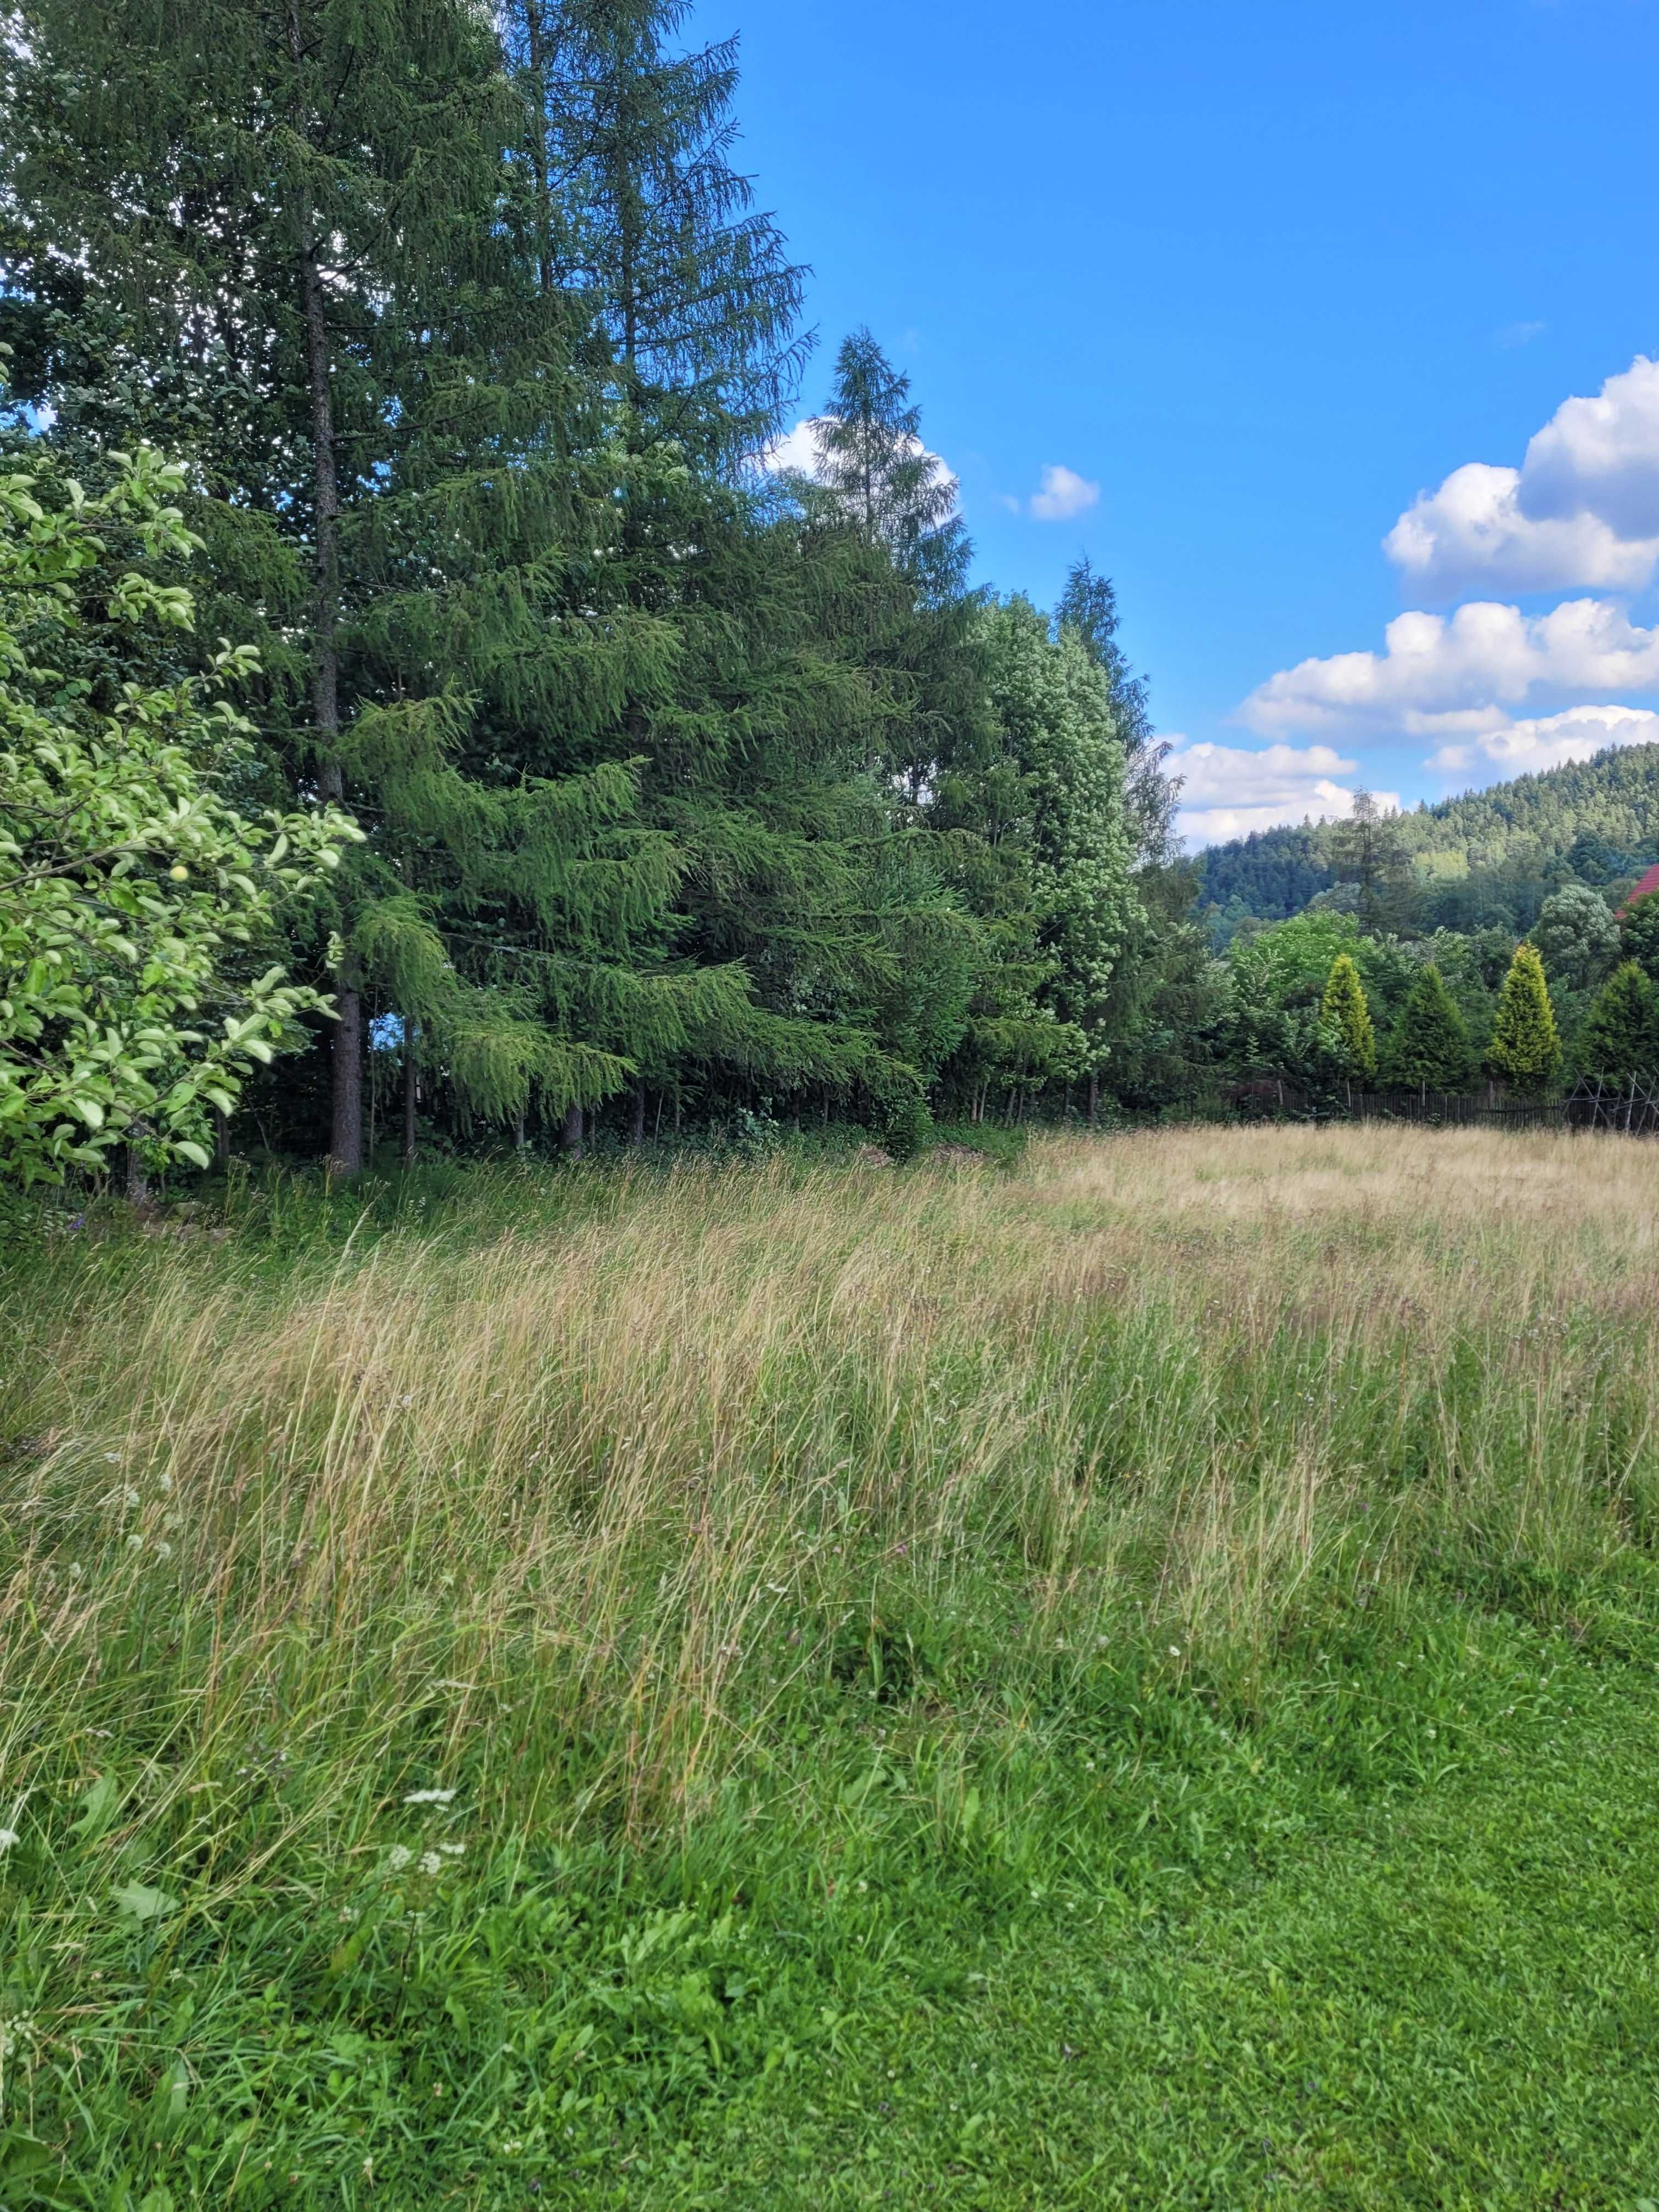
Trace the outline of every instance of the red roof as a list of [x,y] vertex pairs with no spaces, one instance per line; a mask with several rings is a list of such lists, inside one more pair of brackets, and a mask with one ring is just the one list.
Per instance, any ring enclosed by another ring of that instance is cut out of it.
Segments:
[[1621,915],[1637,901],[1659,890],[1659,863],[1646,870],[1618,911]]

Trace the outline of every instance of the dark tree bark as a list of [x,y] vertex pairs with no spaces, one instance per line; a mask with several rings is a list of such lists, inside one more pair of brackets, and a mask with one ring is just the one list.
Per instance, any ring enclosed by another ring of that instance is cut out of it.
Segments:
[[560,1150],[567,1157],[573,1159],[581,1159],[584,1151],[585,1119],[583,1108],[580,1103],[572,1103],[565,1110],[561,1128]]
[[417,1067],[416,1054],[416,1029],[411,1019],[405,1015],[404,1023],[403,1111],[403,1160],[406,1169],[415,1164],[417,1147]]
[[[339,727],[337,619],[339,572],[338,532],[339,508],[326,302],[313,219],[308,208],[301,213],[298,264],[313,437],[313,593],[311,684],[313,727],[319,761],[318,788],[325,802],[343,799],[343,779],[337,752]],[[337,1175],[355,1176],[363,1164],[362,1009],[361,993],[343,973],[335,992],[340,1018],[334,1048],[330,1166]],[[289,0],[289,48],[297,68],[304,60],[304,43],[299,0]]]
[[641,1084],[635,1087],[633,1096],[633,1109],[631,1131],[631,1141],[635,1146],[644,1144],[647,1111],[647,1094],[645,1085]]

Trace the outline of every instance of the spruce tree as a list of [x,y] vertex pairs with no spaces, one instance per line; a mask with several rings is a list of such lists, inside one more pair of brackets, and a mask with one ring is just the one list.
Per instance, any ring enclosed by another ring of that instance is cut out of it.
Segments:
[[737,40],[676,52],[675,42],[691,13],[690,0],[507,0],[501,14],[507,49],[532,112],[527,149],[538,203],[536,247],[544,281],[591,307],[600,345],[612,365],[635,444],[667,437],[700,457],[730,464],[760,449],[797,379],[809,344],[798,331],[805,271],[792,262],[774,217],[755,208],[752,183],[732,166]]
[[1431,961],[1420,969],[1391,1029],[1382,1059],[1382,1077],[1390,1087],[1449,1092],[1460,1090],[1468,1079],[1471,1055],[1468,1036],[1461,1013],[1437,967]]
[[829,402],[812,426],[817,451],[817,479],[823,493],[872,544],[884,544],[932,601],[941,604],[961,595],[970,552],[957,509],[956,483],[921,440],[920,408],[909,400],[909,379],[892,367],[867,327],[845,338],[837,354],[834,385]]
[[1524,940],[1516,948],[1501,990],[1493,1033],[1486,1054],[1487,1069],[1494,1077],[1524,1092],[1547,1090],[1559,1071],[1563,1054],[1542,965],[1535,948]]
[[1625,1085],[1634,1079],[1650,1080],[1659,1068],[1659,994],[1637,960],[1623,962],[1601,988],[1591,1005],[1574,1046],[1573,1062],[1578,1074],[1603,1082]]
[[1373,1028],[1359,972],[1352,957],[1344,951],[1334,959],[1324,988],[1321,1007],[1322,1025],[1346,1067],[1353,1073],[1372,1078],[1376,1072],[1376,1055]]
[[1332,868],[1339,883],[1352,884],[1357,894],[1357,909],[1362,928],[1370,933],[1402,927],[1410,905],[1412,878],[1410,862],[1401,837],[1398,812],[1383,810],[1371,793],[1362,789],[1354,793],[1351,813],[1334,825],[1330,834]]

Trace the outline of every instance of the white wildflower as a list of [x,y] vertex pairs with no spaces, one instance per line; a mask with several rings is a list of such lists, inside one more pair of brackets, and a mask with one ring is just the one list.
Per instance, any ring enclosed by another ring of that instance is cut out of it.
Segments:
[[128,1535],[126,1541],[129,1548],[143,1549],[144,1539],[141,1534],[135,1532]]
[[388,1854],[386,1863],[388,1872],[399,1873],[414,1862],[415,1853],[406,1846],[393,1845]]
[[164,1540],[157,1542],[155,1547],[156,1556],[164,1560],[171,1558],[173,1547],[170,1542]]
[[435,1875],[442,1870],[443,1862],[437,1851],[428,1850],[421,1856],[418,1871],[424,1875],[430,1876]]
[[463,1843],[446,1843],[437,1845],[438,1851],[445,1856],[458,1858],[465,1855],[465,1846]]
[[170,1494],[173,1487],[173,1477],[164,1473],[158,1479],[158,1488],[163,1495]]
[[19,1832],[9,1827],[0,1827],[0,1855],[3,1855],[21,1841]]
[[407,1805],[449,1804],[459,1793],[453,1789],[432,1789],[414,1791],[407,1794],[402,1801]]

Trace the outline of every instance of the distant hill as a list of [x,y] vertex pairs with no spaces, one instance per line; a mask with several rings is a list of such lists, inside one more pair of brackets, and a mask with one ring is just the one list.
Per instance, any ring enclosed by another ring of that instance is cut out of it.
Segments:
[[[1605,890],[1620,888],[1659,857],[1659,744],[1606,750],[1585,763],[1568,764],[1412,811],[1400,817],[1401,840],[1413,858],[1427,921],[1463,929],[1498,922],[1529,928],[1542,899],[1562,881],[1579,880]],[[1197,910],[1224,938],[1245,918],[1285,919],[1334,884],[1330,861],[1331,825],[1307,823],[1255,833],[1209,848],[1196,857]]]

